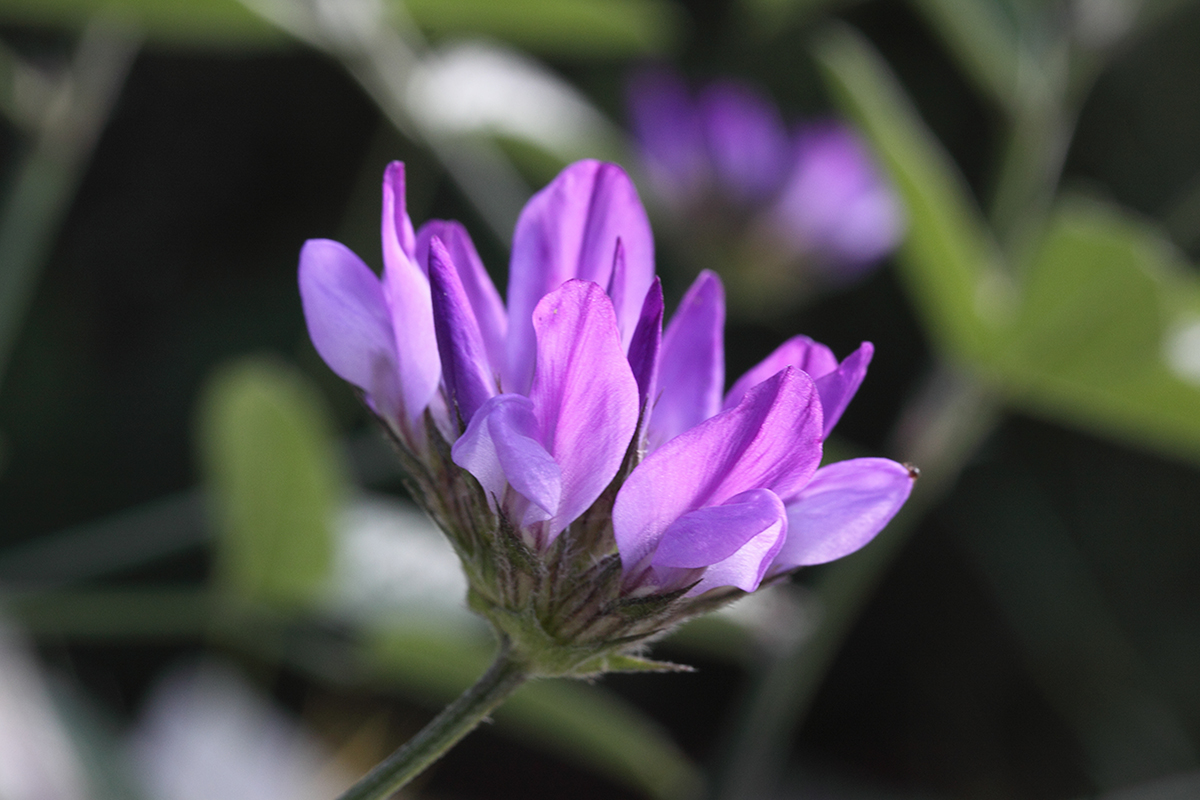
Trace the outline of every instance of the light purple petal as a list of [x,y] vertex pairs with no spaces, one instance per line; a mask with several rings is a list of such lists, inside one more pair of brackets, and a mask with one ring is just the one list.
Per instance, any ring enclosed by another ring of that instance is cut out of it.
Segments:
[[451,452],[453,461],[476,477],[493,504],[505,497],[505,490],[508,485],[542,511],[540,519],[548,519],[560,505],[562,484],[561,472],[558,465],[542,445],[531,399],[517,395],[496,395],[483,404],[471,420],[465,432],[455,441]]
[[754,489],[737,495],[720,505],[703,507],[682,515],[665,530],[651,561],[652,566],[684,568],[697,568],[706,567],[729,558],[752,538],[773,526],[786,521],[786,511],[778,495],[766,489]]
[[571,278],[593,281],[604,287],[609,287],[618,237],[625,251],[624,283],[620,288],[621,305],[615,312],[623,351],[627,349],[654,273],[653,241],[648,219],[631,181],[619,166],[587,159],[568,166],[556,179],[532,198],[521,213],[515,230],[508,288],[509,331],[507,361],[504,383],[506,391],[524,392],[531,383],[537,346],[530,318],[540,299]]
[[721,409],[721,395],[724,388],[724,328],[725,316],[724,293],[719,279],[713,272],[705,271],[699,275],[682,300],[663,336],[658,382],[658,396],[654,403],[649,423],[649,446],[651,450],[714,415]]
[[824,563],[852,553],[867,544],[893,518],[910,494],[916,474],[908,468],[886,458],[861,458],[830,464],[818,470],[810,483],[794,497],[786,501],[789,524],[786,542],[772,564],[772,572],[785,571],[800,566]]
[[502,301],[465,228],[458,221],[430,220],[417,231],[415,248],[417,264],[424,268],[428,267],[429,242],[434,235],[442,240],[456,268],[483,338],[491,371],[498,381],[505,360],[505,340],[507,333],[507,317]]
[[825,425],[824,435],[827,436],[836,424],[863,382],[874,351],[873,344],[869,342],[863,342],[860,347],[844,359],[837,369],[816,379],[816,386],[821,399]]
[[460,279],[460,274],[444,244],[438,237],[432,236],[428,250],[428,264],[435,328],[442,369],[442,377],[445,382],[449,401],[465,423],[470,421],[478,408],[487,400],[497,393],[495,379],[487,362],[485,344],[466,292]]
[[390,317],[380,280],[363,261],[345,246],[332,240],[315,239],[307,241],[301,251],[298,279],[303,308],[310,336],[317,351],[336,374],[367,392],[380,412],[386,414],[397,413],[400,396],[397,369],[397,358]]
[[660,280],[656,278],[646,296],[641,317],[629,347],[628,359],[639,389],[639,410],[648,411],[647,403],[653,398],[657,390],[657,380],[662,334],[662,325],[664,310],[664,301]]
[[782,344],[765,359],[742,375],[733,385],[725,397],[724,408],[730,408],[738,404],[749,389],[765,380],[787,366],[792,366],[805,372],[815,380],[837,369],[839,363],[830,349],[806,336],[799,335],[793,337]]
[[411,261],[415,259],[415,240],[412,223],[406,211],[406,191],[405,166],[403,162],[393,161],[385,169],[383,187],[382,222],[382,237],[385,266],[401,257],[406,258]]
[[404,406],[410,419],[417,419],[429,404],[439,384],[441,369],[434,328],[429,283],[425,273],[413,259],[415,243],[411,224],[404,209],[404,171],[402,162],[392,162],[385,171],[383,194],[383,216],[384,294],[391,313]]
[[720,188],[732,194],[737,201],[744,202],[763,198],[773,193],[787,176],[792,160],[787,134],[778,110],[773,103],[752,86],[731,80],[722,80],[712,84],[701,93],[699,100],[700,115]]
[[614,535],[625,569],[630,572],[655,550],[664,531],[681,516],[704,506],[718,505],[749,489],[769,489],[784,498],[797,493],[809,481],[821,459],[822,411],[810,376],[789,367],[749,391],[737,407],[723,412],[676,437],[649,455],[632,473],[619,492],[613,510]]
[[756,591],[785,540],[787,526],[785,520],[780,520],[751,539],[731,556],[710,566],[704,573],[700,582],[689,590],[688,595],[695,596],[715,588],[734,586],[748,592]]
[[696,197],[702,190],[707,178],[709,163],[700,116],[685,81],[679,73],[665,69],[646,69],[635,74],[628,85],[627,98],[631,127],[638,142],[642,159],[656,191],[669,201],[679,204]]
[[634,435],[639,413],[637,384],[619,340],[613,308],[604,291],[597,284],[572,279],[544,298],[532,316],[537,335],[537,370],[530,393],[543,442],[562,470],[562,503],[547,531],[547,544],[594,502],[615,476]]
[[904,213],[895,195],[875,166],[866,146],[851,129],[837,122],[828,122],[808,127],[797,136],[795,147],[795,167],[771,215],[776,228],[797,252],[818,255],[824,260],[832,278],[843,272],[846,280],[859,275],[898,244],[905,228]]

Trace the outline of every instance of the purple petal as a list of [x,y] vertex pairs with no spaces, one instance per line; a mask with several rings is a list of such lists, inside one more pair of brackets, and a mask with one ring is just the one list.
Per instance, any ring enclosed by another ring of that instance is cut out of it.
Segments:
[[854,552],[869,542],[893,518],[910,494],[915,476],[908,468],[891,460],[879,458],[862,458],[834,463],[819,469],[809,484],[786,504],[789,522],[786,542],[772,564],[772,572],[781,572],[800,566],[824,563]]
[[405,166],[403,162],[393,161],[385,169],[383,187],[382,226],[383,253],[386,267],[401,257],[412,261],[415,257],[415,240],[412,223],[406,211]]
[[749,389],[770,377],[787,366],[792,366],[805,372],[815,380],[836,369],[838,362],[830,349],[806,336],[794,336],[782,344],[765,359],[742,375],[733,385],[725,397],[724,408],[731,408],[737,405]]
[[441,369],[434,328],[429,283],[426,275],[413,259],[415,243],[410,222],[404,209],[404,165],[400,162],[392,162],[385,171],[383,194],[383,216],[384,294],[391,313],[404,406],[410,419],[418,418],[430,402],[439,385]]
[[765,489],[754,489],[737,495],[720,505],[703,507],[682,515],[665,530],[652,559],[652,566],[684,568],[697,568],[706,567],[729,558],[752,538],[773,526],[786,522],[786,513],[783,503],[775,493]]
[[724,388],[724,353],[723,338],[725,317],[724,294],[720,279],[713,272],[705,271],[699,275],[682,300],[663,336],[658,383],[659,394],[654,404],[649,424],[650,450],[715,415],[721,408],[721,394]]
[[699,99],[700,113],[717,178],[721,188],[733,194],[741,202],[757,200],[774,192],[786,176],[792,160],[787,134],[778,110],[773,103],[753,87],[739,82],[726,80],[714,83],[704,90]]
[[433,236],[429,244],[429,260],[428,264],[437,346],[441,358],[442,376],[445,382],[449,401],[464,422],[469,422],[479,407],[496,393],[495,378],[488,365],[483,338],[459,274],[446,247],[438,237]]
[[617,240],[622,240],[626,264],[622,286],[613,292],[622,298],[616,316],[623,351],[627,349],[640,315],[645,294],[652,282],[654,270],[653,241],[646,213],[628,176],[616,165],[589,160],[570,165],[549,185],[535,195],[522,211],[515,230],[508,291],[509,327],[507,362],[504,384],[507,391],[524,392],[531,383],[537,346],[530,318],[540,299],[572,277],[609,286]]
[[539,423],[543,443],[562,469],[562,503],[547,532],[547,543],[591,505],[615,476],[635,432],[639,412],[637,384],[619,340],[614,311],[604,291],[597,284],[573,279],[545,297],[532,315],[537,335],[537,370],[530,394]]
[[483,404],[472,418],[465,432],[455,441],[451,451],[453,461],[476,477],[493,504],[505,497],[505,490],[508,485],[542,512],[526,518],[526,522],[550,518],[560,505],[562,486],[561,469],[542,445],[531,399],[517,395],[496,395]]
[[662,325],[664,310],[664,302],[660,279],[656,278],[646,296],[641,317],[629,347],[628,359],[639,389],[639,411],[649,410],[647,404],[656,392],[662,334]]
[[502,301],[465,228],[457,221],[432,220],[422,225],[416,236],[416,261],[423,269],[428,266],[429,242],[434,235],[440,238],[448,251],[455,266],[482,335],[491,372],[498,377],[502,372],[505,355],[505,341],[507,333],[507,317]]
[[635,74],[629,83],[627,97],[631,126],[640,148],[642,160],[657,192],[669,200],[680,203],[699,195],[707,178],[708,160],[700,117],[684,79],[675,71],[663,69],[648,69]]
[[400,400],[395,343],[389,313],[379,278],[347,247],[333,240],[316,239],[307,241],[300,252],[299,287],[309,334],[318,353],[336,374],[367,392],[382,414],[396,414]]
[[629,476],[618,495],[613,510],[614,535],[626,571],[631,571],[653,552],[666,529],[681,516],[704,506],[718,505],[747,490],[763,488],[785,497],[795,494],[809,481],[821,458],[822,411],[810,376],[789,367],[749,391],[740,404],[677,436],[649,455]]
[[783,544],[786,536],[786,520],[781,520],[751,539],[731,556],[709,567],[704,573],[700,582],[689,590],[688,595],[695,596],[714,588],[734,586],[748,592],[756,590]]
[[831,122],[812,126],[798,135],[795,146],[795,167],[772,214],[774,225],[797,252],[819,255],[827,262],[831,275],[852,278],[860,274],[897,245],[906,226],[903,211],[893,192],[876,168],[867,148],[853,131],[840,123]]
[[863,342],[860,347],[844,360],[837,369],[816,379],[816,386],[822,402],[825,425],[824,435],[827,436],[836,424],[863,382],[874,351],[872,342]]
[[841,416],[861,384],[873,354],[873,344],[865,342],[839,365],[830,348],[805,336],[796,336],[784,343],[759,364],[749,370],[733,384],[724,401],[725,409],[735,406],[749,389],[789,365],[805,371],[814,379],[823,406],[824,436],[828,435]]

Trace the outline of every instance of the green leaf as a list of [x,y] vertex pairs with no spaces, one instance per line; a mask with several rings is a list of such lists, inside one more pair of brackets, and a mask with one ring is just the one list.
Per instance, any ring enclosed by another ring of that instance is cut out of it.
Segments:
[[1011,401],[1031,411],[1075,425],[1193,459],[1200,459],[1200,281],[1157,230],[1103,204],[1075,199],[1062,202],[1050,222],[1047,236],[1026,277],[1022,304],[999,365]]
[[815,53],[834,99],[841,109],[859,124],[881,158],[906,206],[910,231],[898,255],[911,297],[935,344],[949,357],[979,361],[989,359],[996,329],[1006,316],[1011,300],[1008,282],[1000,263],[1000,254],[966,183],[943,148],[926,126],[883,59],[861,35],[845,26],[829,26],[814,44]]
[[[569,761],[662,800],[695,796],[702,780],[698,771],[663,729],[617,695],[597,685],[563,679],[545,679],[525,685],[494,714],[498,730]],[[417,700],[447,702],[469,686],[487,669],[493,655],[491,643],[481,637],[453,637],[413,631],[392,631],[380,633],[372,644],[371,657],[381,675],[397,682]]]
[[347,490],[324,406],[304,378],[290,367],[265,359],[249,359],[224,369],[213,379],[200,404],[199,444],[218,531],[218,578],[220,587],[238,599],[262,602],[280,609],[309,605],[329,576],[333,546],[331,524]]
[[621,58],[667,52],[677,45],[684,20],[681,10],[675,4],[661,0],[505,0],[407,0],[403,6],[421,28],[436,36],[471,33],[499,38],[539,54],[573,58]]
[[81,28],[94,18],[101,15],[136,26],[151,41],[159,45],[260,47],[265,45],[278,46],[287,42],[287,37],[250,11],[237,0],[5,0],[0,6],[0,20],[9,23],[39,26]]

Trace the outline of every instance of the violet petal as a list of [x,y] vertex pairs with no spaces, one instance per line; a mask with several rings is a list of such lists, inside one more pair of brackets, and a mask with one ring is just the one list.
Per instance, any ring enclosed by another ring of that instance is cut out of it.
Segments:
[[725,397],[724,408],[730,408],[738,404],[747,391],[789,365],[806,372],[814,381],[837,368],[838,362],[830,349],[806,336],[798,335],[786,341],[764,359],[741,376],[733,385]]
[[724,388],[724,332],[725,312],[723,288],[718,277],[713,272],[704,271],[696,279],[685,295],[663,335],[658,382],[658,396],[654,401],[649,423],[650,450],[716,414],[721,408],[721,395]]
[[766,489],[753,489],[735,496],[720,505],[702,507],[679,517],[664,531],[651,562],[652,566],[687,568],[707,567],[728,558],[755,536],[773,526],[786,521],[786,510],[778,495]]
[[700,95],[698,104],[708,146],[720,188],[732,194],[738,202],[754,201],[768,196],[786,179],[792,160],[787,133],[779,112],[772,102],[750,85],[729,80],[712,83]]
[[453,461],[474,476],[484,489],[493,505],[505,496],[505,487],[510,486],[544,512],[543,519],[550,517],[559,507],[562,487],[561,472],[557,464],[541,443],[532,401],[525,396],[506,394],[492,397],[481,406],[470,422],[465,432],[455,441],[451,451]]
[[634,435],[638,417],[638,388],[618,336],[615,313],[606,294],[597,284],[573,279],[544,297],[533,313],[533,324],[537,333],[537,370],[530,393],[544,445],[562,469],[562,503],[548,530],[548,542],[592,504],[616,474]]
[[301,251],[299,269],[299,288],[305,317],[311,340],[321,357],[337,375],[369,393],[378,410],[386,414],[397,413],[400,396],[397,371],[397,357],[390,316],[379,279],[362,260],[345,246],[333,240],[316,239],[307,241]]
[[488,366],[484,341],[458,270],[444,244],[437,236],[432,236],[428,250],[429,258],[428,265],[437,347],[441,359],[442,373],[450,403],[456,408],[464,424],[470,421],[478,408],[488,399],[497,393],[495,379]]
[[822,402],[824,418],[824,435],[827,436],[836,424],[863,382],[874,351],[873,344],[869,342],[863,342],[860,347],[843,360],[837,369],[816,379],[815,383]]
[[649,455],[631,474],[618,494],[613,511],[614,536],[626,571],[632,570],[655,550],[664,531],[680,516],[704,506],[719,505],[739,493],[756,488],[770,489],[783,498],[797,493],[809,480],[820,462],[822,421],[820,404],[810,376],[789,366],[749,391],[740,404],[675,437]]
[[869,542],[894,516],[909,496],[915,475],[905,466],[884,458],[860,458],[830,464],[818,470],[809,484],[794,497],[785,501],[789,522],[787,540],[772,565],[772,572],[785,571],[800,566],[824,563],[854,552]]
[[401,389],[406,413],[414,420],[421,415],[430,402],[439,385],[441,369],[434,327],[429,284],[426,274],[414,261],[415,238],[404,205],[404,170],[402,162],[392,162],[385,171],[383,224],[384,294],[391,313],[395,338]]
[[505,355],[505,340],[507,333],[507,317],[502,300],[484,266],[466,229],[458,221],[430,220],[417,231],[415,250],[417,263],[424,268],[428,266],[429,241],[436,235],[443,242],[455,266],[481,333],[486,350],[490,370],[496,378],[502,373]]
[[630,344],[628,356],[629,363],[638,385],[639,395],[639,410],[648,412],[648,401],[652,400],[657,390],[657,380],[662,334],[662,326],[664,310],[664,302],[660,279],[656,278],[646,296],[641,317]]
[[640,315],[645,294],[653,279],[654,265],[653,242],[648,219],[630,179],[619,166],[587,159],[571,165],[529,201],[521,213],[514,236],[508,291],[509,327],[507,365],[503,383],[507,391],[525,392],[532,379],[537,346],[531,320],[534,309],[543,296],[573,277],[609,286],[617,238],[621,238],[626,258],[625,280],[621,290],[622,306],[615,311],[623,351],[627,349]]

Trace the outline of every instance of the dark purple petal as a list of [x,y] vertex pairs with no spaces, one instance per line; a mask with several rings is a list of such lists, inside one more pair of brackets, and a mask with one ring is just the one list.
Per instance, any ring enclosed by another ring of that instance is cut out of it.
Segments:
[[604,287],[609,286],[617,240],[621,240],[625,253],[624,281],[618,292],[622,305],[615,312],[623,351],[627,348],[640,316],[643,301],[654,275],[653,241],[646,213],[628,176],[616,165],[588,160],[569,165],[554,181],[534,196],[520,214],[514,236],[508,291],[509,328],[507,362],[504,384],[506,391],[526,392],[532,378],[537,347],[531,321],[534,309],[543,297],[571,278],[593,281]]
[[390,311],[397,355],[401,389],[405,408],[411,420],[420,416],[431,401],[440,381],[441,368],[436,343],[429,284],[426,274],[413,260],[415,243],[412,227],[404,207],[404,165],[400,162],[394,162],[385,170],[383,214],[384,294]]
[[787,540],[771,566],[774,573],[801,566],[824,563],[852,553],[867,544],[893,518],[910,494],[915,474],[901,464],[882,458],[861,458],[830,464],[818,470],[809,484],[785,503],[789,520]]
[[725,316],[724,293],[719,279],[713,272],[705,271],[699,275],[686,294],[664,333],[661,351],[658,384],[658,397],[654,401],[648,429],[650,450],[714,415],[721,409],[721,395],[724,388],[724,344],[723,340]]
[[816,379],[815,383],[822,403],[825,426],[824,435],[827,436],[836,424],[863,382],[874,351],[873,344],[869,342],[863,342],[857,350],[844,359],[837,369]]
[[547,543],[592,504],[615,476],[635,432],[638,416],[638,388],[618,336],[615,314],[606,293],[595,283],[572,279],[544,298],[538,305],[532,317],[537,334],[537,368],[530,394],[544,445],[562,469],[562,503],[547,531]]
[[532,522],[550,518],[560,505],[562,485],[561,471],[553,458],[542,446],[531,399],[518,395],[496,395],[483,404],[471,420],[465,432],[455,441],[451,451],[453,461],[476,477],[493,504],[504,499],[506,487],[510,486],[542,513],[532,515]]
[[705,506],[718,505],[747,490],[763,488],[785,497],[794,495],[808,482],[820,461],[822,418],[815,388],[809,375],[789,367],[749,391],[738,405],[677,436],[650,454],[632,473],[619,492],[613,510],[614,535],[626,571],[633,570],[654,551],[664,531],[682,515]]
[[395,414],[399,412],[400,392],[396,350],[390,317],[379,278],[347,247],[333,240],[315,239],[305,243],[301,252],[298,279],[304,314],[311,339],[317,351],[336,374],[367,392],[382,414]]
[[705,141],[699,114],[685,81],[677,72],[665,69],[647,69],[635,74],[628,85],[627,98],[631,127],[638,142],[641,156],[656,191],[667,199],[679,203],[695,197],[702,191],[709,167]]
[[629,347],[628,360],[639,389],[639,410],[648,410],[647,403],[653,398],[657,388],[657,378],[662,335],[662,325],[664,310],[664,302],[660,279],[656,278],[646,296],[641,317]]
[[737,201],[743,202],[761,199],[773,193],[787,176],[792,160],[787,134],[778,110],[773,103],[752,86],[731,80],[714,82],[702,92],[699,99],[700,114],[720,190],[730,192]]
[[806,336],[799,335],[793,337],[782,344],[765,359],[742,375],[733,385],[725,397],[724,408],[730,408],[738,404],[749,389],[765,380],[787,366],[792,366],[805,372],[815,380],[837,369],[839,363],[830,349]]
[[435,328],[443,375],[450,403],[465,423],[470,421],[478,408],[497,392],[495,378],[488,365],[484,341],[466,292],[460,279],[460,274],[444,244],[436,235],[430,239],[428,266]]
[[427,270],[430,239],[435,235],[443,242],[456,268],[483,338],[491,371],[497,378],[502,373],[505,356],[505,340],[507,333],[507,317],[502,301],[465,228],[457,221],[432,220],[421,226],[416,235],[416,262]]
[[871,266],[897,245],[905,227],[904,213],[894,193],[876,168],[867,148],[853,131],[840,123],[831,122],[812,126],[798,134],[795,146],[795,166],[771,215],[772,222],[785,240],[798,252],[820,256],[818,263],[824,261],[832,277],[853,278]]

